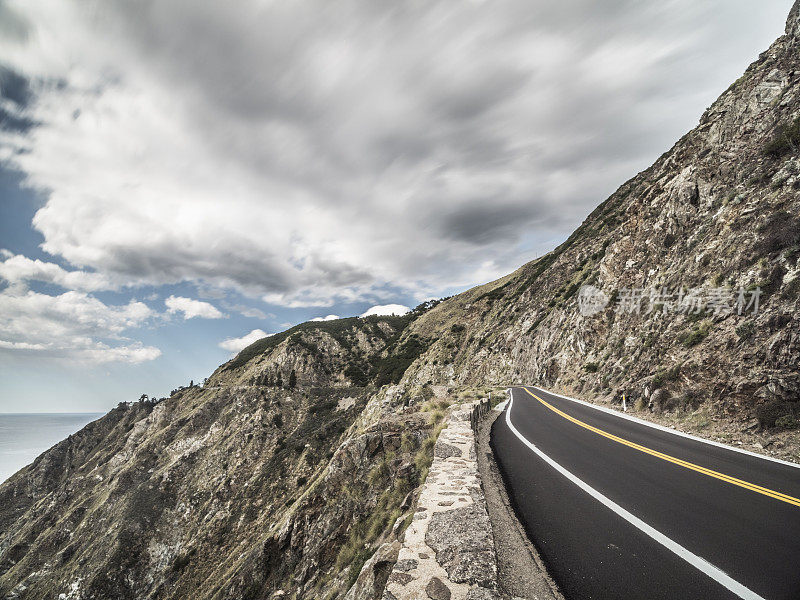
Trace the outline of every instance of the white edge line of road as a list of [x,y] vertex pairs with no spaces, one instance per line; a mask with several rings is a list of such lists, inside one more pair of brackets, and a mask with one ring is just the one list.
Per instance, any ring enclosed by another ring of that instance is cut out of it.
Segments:
[[764,598],[738,582],[704,559],[696,555],[649,525],[626,510],[589,485],[556,462],[523,436],[513,425],[510,418],[513,399],[513,393],[508,402],[506,413],[506,422],[510,430],[531,450],[543,460],[577,486],[625,520],[676,555],[708,576],[739,597],[745,600],[765,600]]
[[800,464],[791,462],[739,448],[683,432],[638,418],[606,407],[563,395],[535,386],[527,386],[544,392],[560,398],[584,405],[591,408],[659,430],[721,448],[792,467],[800,469]]

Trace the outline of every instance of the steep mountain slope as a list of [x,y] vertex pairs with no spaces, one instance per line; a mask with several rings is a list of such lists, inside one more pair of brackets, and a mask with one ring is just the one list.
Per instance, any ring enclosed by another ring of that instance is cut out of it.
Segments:
[[[205,385],[179,389],[169,399],[124,404],[51,449],[0,487],[0,596],[10,598],[166,598],[261,598],[283,589],[304,598],[333,597],[348,590],[365,560],[381,545],[395,538],[410,515],[411,493],[427,471],[440,412],[424,413],[421,400],[388,386],[378,393],[374,387],[354,387],[348,377],[365,378],[364,369],[376,379],[397,377],[392,371],[407,352],[408,342],[396,345],[398,335],[420,312],[400,318],[378,317],[302,325],[260,343],[216,371]],[[377,561],[376,580],[390,571]],[[414,401],[416,408],[404,410],[402,405]]]
[[[216,371],[202,387],[183,388],[164,401],[123,405],[47,452],[0,487],[0,596],[18,598],[268,598],[280,590],[295,598],[378,597],[393,559],[392,546],[411,513],[412,491],[424,477],[444,400],[464,386],[526,382],[580,392],[584,397],[637,399],[655,410],[704,406],[713,418],[732,420],[759,416],[765,426],[791,427],[800,412],[798,265],[800,234],[800,1],[789,15],[786,32],[704,114],[698,127],[599,206],[564,244],[509,276],[399,318],[369,318],[305,324],[255,343]],[[577,297],[586,283],[619,300],[632,288],[762,288],[759,314],[672,311],[669,298],[658,297],[656,309],[617,313],[611,307],[590,316],[581,315]],[[362,564],[376,551],[372,589],[349,589]]]
[[[800,236],[800,42],[799,5],[795,4],[783,35],[704,114],[699,125],[647,169],[620,187],[556,250],[507,277],[442,303],[408,328],[423,339],[437,340],[407,376],[410,381],[444,383],[522,381],[559,387],[586,395],[637,398],[647,402],[659,387],[669,392],[656,394],[657,407],[708,402],[725,414],[745,418],[766,402],[789,402],[776,407],[780,414],[798,413],[800,339],[798,259]],[[639,313],[614,311],[629,289],[699,289],[708,300],[723,287],[733,314],[694,307],[685,313],[668,304],[677,298],[656,297],[654,307],[645,297]],[[582,316],[577,302],[580,286],[589,284],[603,291],[613,301],[606,310],[592,316]],[[738,288],[744,287],[746,303],[757,285],[763,291],[757,316],[751,307],[739,315],[735,306]]]

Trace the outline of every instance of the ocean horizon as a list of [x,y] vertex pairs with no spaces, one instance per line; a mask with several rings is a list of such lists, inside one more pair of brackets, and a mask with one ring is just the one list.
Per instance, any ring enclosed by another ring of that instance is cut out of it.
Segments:
[[75,433],[105,413],[0,413],[0,484],[19,470],[32,462],[41,454],[62,440]]

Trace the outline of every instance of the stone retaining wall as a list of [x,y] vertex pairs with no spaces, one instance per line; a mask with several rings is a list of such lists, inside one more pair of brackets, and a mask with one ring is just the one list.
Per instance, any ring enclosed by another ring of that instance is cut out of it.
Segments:
[[490,410],[489,401],[485,399],[455,407],[449,416],[446,428],[441,432],[434,449],[434,459],[421,491],[413,521],[405,532],[399,554],[384,591],[383,600],[490,600],[501,599],[497,584],[497,561],[491,525],[479,476],[476,455],[476,429],[480,418]]

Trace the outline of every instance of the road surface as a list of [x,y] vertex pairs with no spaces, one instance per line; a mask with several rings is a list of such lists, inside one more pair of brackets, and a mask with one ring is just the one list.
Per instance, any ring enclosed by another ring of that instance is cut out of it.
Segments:
[[513,389],[511,400],[493,426],[491,444],[517,513],[567,599],[629,600],[762,598],[768,600],[800,600],[800,467],[695,439],[532,387]]

